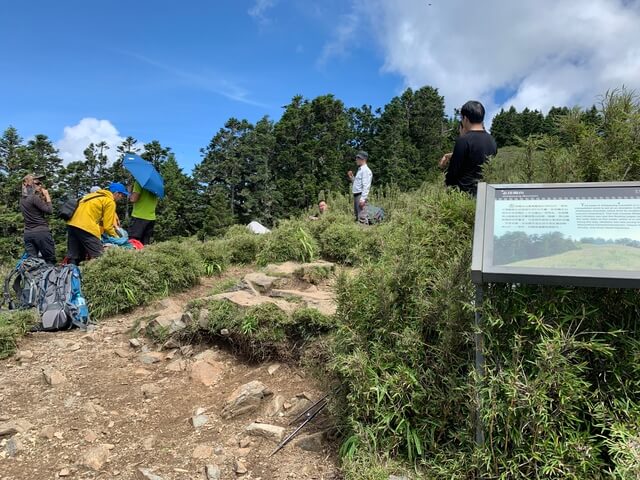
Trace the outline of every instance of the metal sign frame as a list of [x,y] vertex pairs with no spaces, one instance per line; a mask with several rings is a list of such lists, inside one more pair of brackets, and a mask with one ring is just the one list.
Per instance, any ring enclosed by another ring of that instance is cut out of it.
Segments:
[[640,271],[622,270],[532,267],[493,265],[494,230],[496,190],[508,190],[528,191],[544,189],[557,190],[559,194],[573,192],[582,188],[597,189],[607,189],[607,193],[614,189],[635,189],[640,200],[640,182],[565,183],[561,184],[504,184],[496,185],[480,182],[478,188],[473,243],[472,270],[472,280],[475,284],[498,283],[516,283],[558,285],[568,285],[589,287],[628,288],[640,288]]

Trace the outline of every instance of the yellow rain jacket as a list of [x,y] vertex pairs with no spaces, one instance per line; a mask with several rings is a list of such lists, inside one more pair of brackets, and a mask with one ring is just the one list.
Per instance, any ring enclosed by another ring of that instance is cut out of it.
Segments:
[[66,224],[83,230],[93,235],[99,239],[101,238],[102,226],[104,226],[104,232],[108,235],[114,237],[118,236],[115,230],[114,225],[116,217],[116,204],[112,192],[102,189],[96,192],[85,195],[82,199],[78,201],[78,206],[73,216]]

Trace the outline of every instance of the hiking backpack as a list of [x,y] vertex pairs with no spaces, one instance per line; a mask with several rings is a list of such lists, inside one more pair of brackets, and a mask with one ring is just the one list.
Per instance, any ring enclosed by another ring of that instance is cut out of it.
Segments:
[[81,272],[76,265],[68,264],[49,268],[42,277],[39,288],[39,297],[37,306],[40,317],[40,324],[36,330],[51,331],[69,329],[74,325],[85,330],[89,322],[89,311],[84,297],[81,290]]
[[24,254],[15,267],[4,280],[3,299],[0,306],[6,305],[10,310],[32,308],[37,305],[39,296],[39,286],[43,275],[50,267],[43,259],[36,257],[32,257]]
[[57,216],[66,221],[70,221],[78,207],[79,203],[83,202],[82,203],[92,199],[105,196],[104,194],[100,193],[92,194],[92,196],[88,198],[82,197],[84,198],[79,199],[69,196],[65,197],[59,202],[57,210]]
[[376,224],[380,223],[384,220],[385,216],[384,210],[380,207],[371,206],[367,205],[367,218],[369,224]]

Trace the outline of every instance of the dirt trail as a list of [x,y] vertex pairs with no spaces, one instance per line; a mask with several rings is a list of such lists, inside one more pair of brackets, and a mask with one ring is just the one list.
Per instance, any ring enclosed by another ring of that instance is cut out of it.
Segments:
[[[301,406],[321,397],[317,384],[300,369],[283,364],[276,367],[273,363],[253,365],[242,362],[229,353],[216,347],[194,346],[193,351],[170,350],[154,353],[158,347],[140,336],[140,347],[130,346],[131,328],[140,316],[180,309],[191,299],[207,295],[219,279],[207,281],[193,290],[126,315],[105,320],[92,332],[37,333],[28,336],[21,342],[18,356],[0,362],[0,480],[17,480],[69,478],[74,479],[147,479],[151,480],[192,479],[339,479],[335,449],[325,440],[310,435],[304,445],[290,444],[273,457],[269,457],[277,443],[276,439],[250,435],[244,429],[254,421],[286,427],[286,434],[292,430],[286,410],[269,417],[275,403],[285,400],[290,412]],[[260,400],[258,410],[236,418],[223,419],[221,415],[224,404],[235,389],[251,381],[260,381],[273,393]],[[193,372],[193,365],[207,363],[203,379],[214,384],[207,386]],[[322,426],[322,418],[307,434]],[[194,428],[193,421],[205,424]]]

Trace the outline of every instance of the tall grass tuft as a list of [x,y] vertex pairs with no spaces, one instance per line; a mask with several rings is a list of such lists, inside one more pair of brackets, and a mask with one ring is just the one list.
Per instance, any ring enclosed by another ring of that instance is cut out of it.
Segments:
[[290,261],[309,262],[317,259],[319,248],[316,240],[310,233],[308,228],[304,222],[300,220],[287,220],[280,223],[272,233],[265,235],[266,239],[263,249],[259,253],[257,257],[257,264],[262,265],[274,263]]

